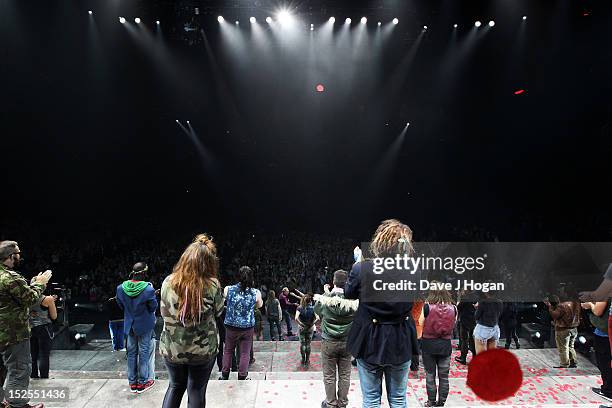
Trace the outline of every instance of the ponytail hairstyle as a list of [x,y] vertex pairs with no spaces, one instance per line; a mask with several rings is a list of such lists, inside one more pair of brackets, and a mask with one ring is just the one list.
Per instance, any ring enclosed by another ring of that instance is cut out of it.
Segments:
[[242,266],[239,270],[239,278],[240,292],[244,292],[248,289],[254,287],[254,281],[253,272],[251,268],[247,266]]
[[213,280],[217,280],[218,268],[218,260],[216,247],[211,237],[206,234],[199,234],[194,239],[192,243],[188,245],[174,267],[169,281],[171,286],[178,295],[179,301],[178,314],[177,318],[185,327],[189,324],[195,325],[201,321],[201,312],[203,300],[203,292],[211,286]]

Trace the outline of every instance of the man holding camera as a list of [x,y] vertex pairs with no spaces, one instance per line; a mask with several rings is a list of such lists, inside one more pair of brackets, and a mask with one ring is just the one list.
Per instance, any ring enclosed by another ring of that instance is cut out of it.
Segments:
[[[44,404],[30,405],[28,398],[20,398],[28,389],[31,370],[30,339],[30,329],[29,325],[30,307],[38,302],[52,275],[50,270],[37,274],[30,286],[23,276],[13,270],[18,266],[22,259],[18,244],[14,241],[0,241],[0,407],[22,407],[43,408]],[[6,390],[2,387],[6,384]]]

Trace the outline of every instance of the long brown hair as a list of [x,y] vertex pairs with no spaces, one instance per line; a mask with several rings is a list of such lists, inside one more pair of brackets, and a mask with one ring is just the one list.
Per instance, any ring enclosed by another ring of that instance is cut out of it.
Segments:
[[313,297],[311,294],[306,294],[301,298],[300,303],[301,308],[305,309],[307,307],[311,304]]
[[[426,301],[429,304],[453,304],[453,299],[451,294],[448,290],[444,289],[430,289]],[[434,282],[436,281],[432,281],[432,283]]]
[[413,254],[412,237],[412,230],[406,225],[395,219],[389,219],[383,221],[378,227],[373,235],[370,247],[374,257],[392,257],[398,254]]
[[218,262],[216,246],[212,240],[212,238],[205,234],[199,234],[194,239],[192,243],[187,247],[174,267],[173,272],[170,276],[170,284],[178,296],[179,301],[178,314],[177,318],[185,325],[189,323],[195,324],[200,321],[201,310],[203,299],[202,292],[208,288],[217,277],[218,269]]

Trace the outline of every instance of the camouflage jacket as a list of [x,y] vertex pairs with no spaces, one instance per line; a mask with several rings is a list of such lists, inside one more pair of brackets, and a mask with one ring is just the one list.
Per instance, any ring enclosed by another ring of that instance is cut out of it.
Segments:
[[29,325],[30,307],[37,303],[45,289],[45,285],[38,283],[31,285],[19,273],[8,270],[5,266],[0,265],[0,348],[5,347],[19,343],[30,338],[30,329]]
[[200,324],[193,325],[188,323],[185,327],[179,320],[179,302],[178,295],[173,289],[167,276],[162,285],[161,291],[160,312],[165,324],[160,339],[160,354],[171,363],[188,364],[201,364],[214,359],[217,353],[219,341],[216,321],[223,311],[224,302],[222,289],[218,281],[214,280],[212,285],[204,291],[201,318]]

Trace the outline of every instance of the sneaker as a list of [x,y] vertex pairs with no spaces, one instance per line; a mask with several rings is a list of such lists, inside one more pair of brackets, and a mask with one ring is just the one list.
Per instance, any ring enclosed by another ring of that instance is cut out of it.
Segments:
[[146,383],[142,384],[139,385],[139,389],[138,392],[139,394],[143,393],[147,391],[155,385],[155,381],[153,380],[148,380]]
[[424,403],[425,408],[426,407],[436,407],[437,405],[436,401],[429,401],[429,400]]
[[593,387],[592,389],[591,387],[592,392],[608,400],[612,401],[612,396],[606,396],[600,388]]
[[357,361],[356,359],[352,359],[351,364],[354,368],[355,367],[357,366]]
[[287,337],[291,337],[295,335],[290,331],[286,334]]
[[570,367],[568,366],[553,366],[553,368],[558,369],[566,369]]
[[445,401],[438,401],[437,404],[438,407],[443,407],[445,405]]
[[255,363],[256,361],[256,359],[254,358],[252,358],[249,363],[251,365]]
[[276,338],[272,337],[271,340],[272,341],[276,341]]
[[137,393],[139,388],[138,385],[139,384],[130,384],[130,392],[135,393]]

